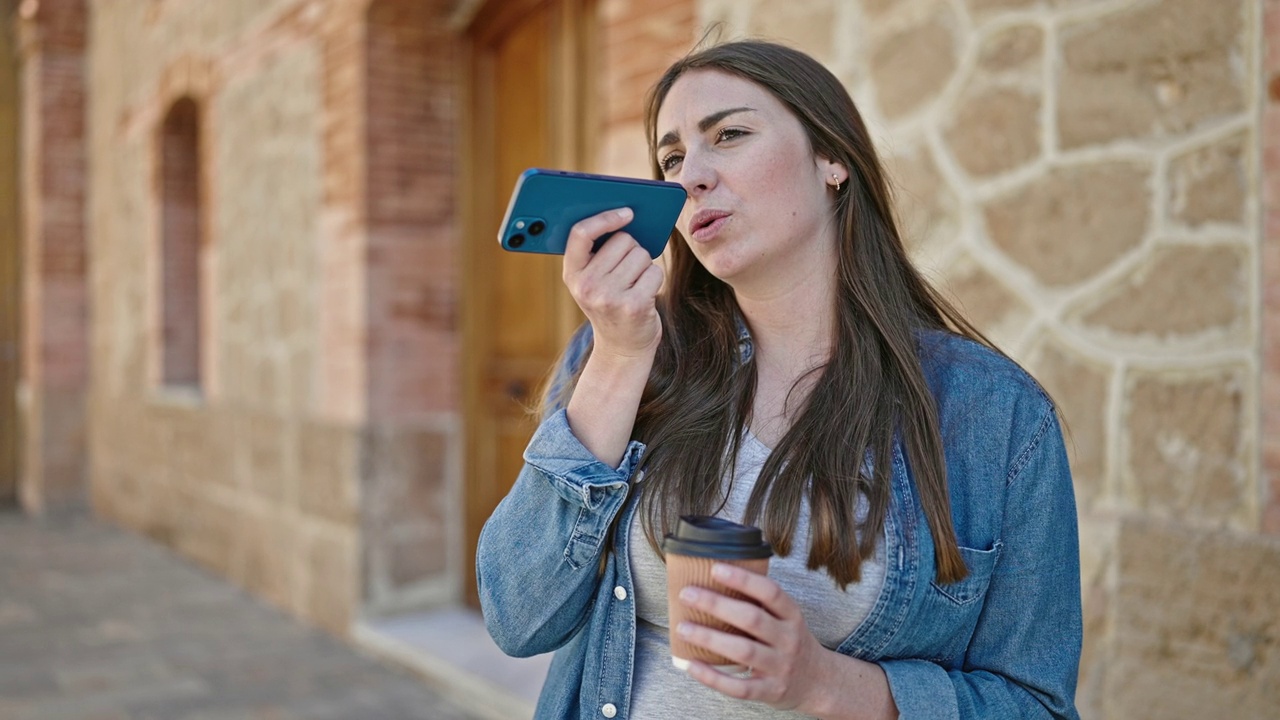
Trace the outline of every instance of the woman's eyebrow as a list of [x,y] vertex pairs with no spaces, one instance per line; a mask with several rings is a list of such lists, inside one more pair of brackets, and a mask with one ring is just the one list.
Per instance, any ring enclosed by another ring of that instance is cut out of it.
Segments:
[[[700,132],[704,132],[727,117],[740,112],[749,111],[755,111],[755,109],[747,106],[743,106],[721,110],[708,115],[699,121],[698,126]],[[678,131],[673,130],[668,132],[661,138],[656,147],[661,148],[678,143],[680,139]]]

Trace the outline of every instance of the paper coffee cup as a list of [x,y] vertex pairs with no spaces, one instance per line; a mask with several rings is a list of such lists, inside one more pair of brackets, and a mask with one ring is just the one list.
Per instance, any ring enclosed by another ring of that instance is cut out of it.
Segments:
[[718,562],[734,565],[759,574],[766,574],[772,550],[759,529],[716,517],[702,516],[681,516],[674,533],[665,535],[663,546],[667,567],[669,634],[673,665],[684,670],[693,659],[705,662],[727,672],[736,672],[744,669],[727,658],[685,641],[675,630],[681,621],[687,621],[732,634],[746,634],[706,613],[690,608],[678,600],[680,590],[688,586],[708,589],[729,597],[750,602],[754,601],[712,579],[711,566]]

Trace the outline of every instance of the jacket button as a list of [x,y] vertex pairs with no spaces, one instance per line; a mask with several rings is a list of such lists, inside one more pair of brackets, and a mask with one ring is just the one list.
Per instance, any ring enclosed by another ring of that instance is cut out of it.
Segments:
[[607,703],[602,706],[601,711],[605,718],[611,718],[615,717],[617,713],[617,709],[615,705],[611,703]]
[[627,592],[625,588],[621,586],[617,586],[614,590],[614,596],[619,600],[626,600],[627,596]]

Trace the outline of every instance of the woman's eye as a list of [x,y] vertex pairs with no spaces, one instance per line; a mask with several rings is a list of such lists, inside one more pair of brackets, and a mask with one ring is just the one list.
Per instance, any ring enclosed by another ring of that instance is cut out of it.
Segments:
[[748,134],[743,129],[729,127],[731,128],[724,128],[718,131],[717,136],[717,141],[728,141]]
[[659,164],[661,169],[664,173],[672,170],[681,158],[677,153],[671,153],[660,160]]

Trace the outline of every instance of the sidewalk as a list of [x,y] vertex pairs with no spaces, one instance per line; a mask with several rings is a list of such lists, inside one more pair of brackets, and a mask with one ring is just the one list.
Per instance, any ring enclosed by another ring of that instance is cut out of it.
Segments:
[[40,520],[0,511],[0,719],[22,720],[474,720],[415,677],[365,656],[338,640],[304,626],[153,543],[82,515]]

